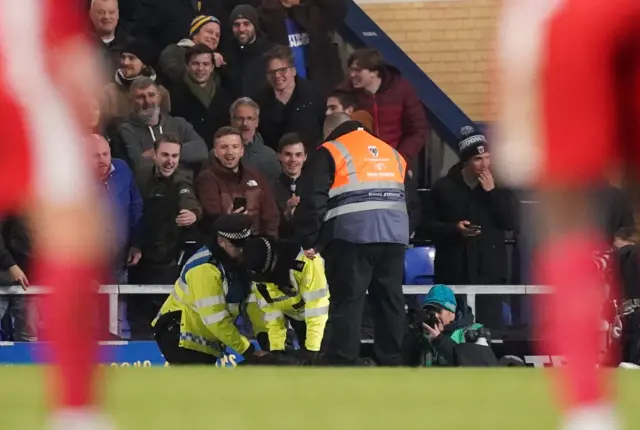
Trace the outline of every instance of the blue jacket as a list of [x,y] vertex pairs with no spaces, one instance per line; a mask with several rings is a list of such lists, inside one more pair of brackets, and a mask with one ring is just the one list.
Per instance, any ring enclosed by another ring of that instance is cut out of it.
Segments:
[[126,258],[128,250],[131,246],[140,247],[140,225],[143,209],[143,201],[135,183],[133,172],[123,160],[117,159],[113,159],[111,169],[104,183],[105,188],[109,197],[110,203],[109,209],[112,211],[114,231],[108,237],[114,238],[113,243],[116,246],[117,258]]

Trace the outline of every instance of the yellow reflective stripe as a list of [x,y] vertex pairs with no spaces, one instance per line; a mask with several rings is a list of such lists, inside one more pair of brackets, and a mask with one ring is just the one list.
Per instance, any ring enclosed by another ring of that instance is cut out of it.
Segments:
[[342,206],[339,206],[326,212],[324,219],[326,221],[341,215],[379,209],[388,210],[396,210],[406,212],[406,204],[403,202],[393,202],[374,201],[370,202],[364,202],[347,204]]
[[222,295],[215,296],[211,296],[200,299],[194,302],[194,309],[198,309],[207,307],[226,303],[225,297]]
[[279,311],[274,311],[266,313],[265,312],[264,320],[267,321],[273,321],[283,316],[283,313]]
[[347,184],[339,187],[333,188],[329,191],[329,197],[332,198],[345,193],[350,192],[367,190],[374,189],[393,189],[404,190],[404,184],[400,182],[391,180],[382,180],[380,181],[376,181],[360,182],[351,184]]
[[257,302],[257,299],[255,294],[253,293],[248,297],[247,302],[248,303],[252,303]]
[[304,300],[308,302],[309,301],[311,301],[319,299],[327,296],[328,294],[328,290],[327,288],[324,288],[313,291],[306,292],[301,294]]
[[329,311],[329,306],[325,306],[323,307],[316,308],[312,309],[309,309],[305,308],[304,317],[307,318],[320,316],[327,315]]
[[224,310],[210,315],[201,317],[203,321],[206,325],[209,325],[214,324],[221,321],[228,316],[229,316],[228,310]]

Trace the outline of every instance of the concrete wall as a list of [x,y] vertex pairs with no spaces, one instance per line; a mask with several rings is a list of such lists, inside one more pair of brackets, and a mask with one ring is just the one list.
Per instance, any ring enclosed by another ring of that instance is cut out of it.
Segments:
[[491,77],[492,49],[495,36],[500,0],[456,0],[426,1],[356,0],[365,11],[447,94],[455,102],[475,121],[490,121],[495,118],[490,106],[489,82]]

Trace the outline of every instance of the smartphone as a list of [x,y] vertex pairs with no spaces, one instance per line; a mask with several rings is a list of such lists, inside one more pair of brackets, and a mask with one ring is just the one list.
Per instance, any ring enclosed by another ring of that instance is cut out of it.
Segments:
[[475,232],[481,232],[481,225],[470,225],[466,228]]
[[235,197],[233,201],[233,209],[232,209],[234,212],[240,208],[244,208],[246,210],[247,199],[244,197]]

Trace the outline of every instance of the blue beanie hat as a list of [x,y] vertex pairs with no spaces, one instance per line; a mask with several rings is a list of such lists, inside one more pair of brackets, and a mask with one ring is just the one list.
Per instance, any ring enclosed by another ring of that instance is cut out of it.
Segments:
[[456,309],[457,303],[453,290],[446,285],[438,284],[439,285],[434,285],[428,293],[423,302],[423,307],[427,305],[435,306],[444,309],[448,310],[455,313]]

